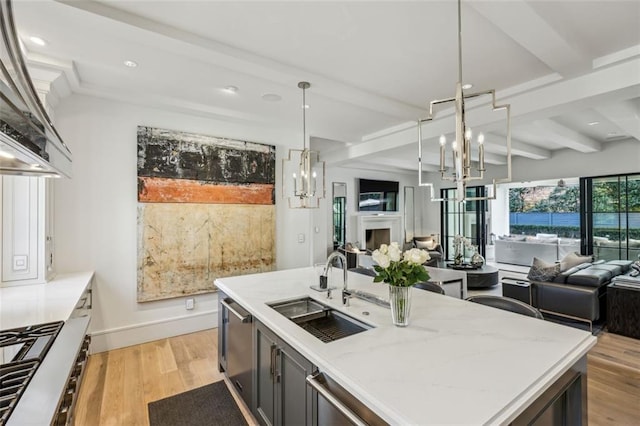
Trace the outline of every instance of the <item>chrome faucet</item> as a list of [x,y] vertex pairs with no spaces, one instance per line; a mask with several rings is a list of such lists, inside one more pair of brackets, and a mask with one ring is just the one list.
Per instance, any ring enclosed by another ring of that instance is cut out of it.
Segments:
[[337,251],[333,251],[328,257],[323,273],[325,277],[332,262],[335,258],[339,258],[341,261],[343,272],[343,282],[342,299],[343,305],[348,306],[349,299],[350,295],[348,291],[348,286],[347,261],[346,256],[341,253]]

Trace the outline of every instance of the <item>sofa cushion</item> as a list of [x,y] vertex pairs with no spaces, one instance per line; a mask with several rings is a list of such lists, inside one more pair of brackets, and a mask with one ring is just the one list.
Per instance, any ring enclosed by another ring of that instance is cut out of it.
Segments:
[[529,280],[536,281],[542,281],[544,282],[553,281],[556,276],[560,273],[560,263],[548,263],[541,259],[534,257],[532,264],[527,277]]
[[624,273],[628,272],[631,267],[631,264],[634,262],[630,260],[612,260],[608,262],[605,264],[612,265],[616,265],[621,267],[622,271],[622,273]]
[[419,240],[415,240],[415,244],[416,248],[421,249],[429,250],[433,250],[437,247],[437,242],[433,240],[424,240],[426,241]]
[[567,270],[576,266],[587,262],[591,262],[593,260],[592,256],[588,255],[587,256],[583,256],[576,252],[572,252],[563,257],[560,261],[561,267],[561,271]]
[[558,239],[558,235],[557,234],[543,233],[538,233],[536,234],[536,238]]
[[593,268],[597,269],[606,270],[610,272],[611,273],[611,277],[609,278],[612,278],[622,273],[622,267],[617,265],[611,264],[597,264],[599,265],[594,265]]
[[582,269],[585,269],[580,267],[582,265],[579,265],[565,270],[561,270],[558,274],[554,279],[553,282],[560,283],[565,283],[568,276],[569,276]]
[[569,284],[573,284],[591,287],[600,287],[611,279],[611,273],[609,270],[590,267],[588,268],[582,269],[574,273],[567,277],[566,282]]

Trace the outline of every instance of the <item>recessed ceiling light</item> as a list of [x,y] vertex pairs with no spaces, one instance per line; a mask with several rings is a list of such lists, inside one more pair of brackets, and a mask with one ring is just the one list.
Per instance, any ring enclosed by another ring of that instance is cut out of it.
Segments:
[[462,89],[467,90],[472,88],[473,86],[473,84],[469,83],[462,85]]
[[262,95],[262,99],[265,101],[274,102],[280,101],[282,98],[280,95],[272,93],[267,93]]
[[33,43],[40,46],[44,46],[47,44],[45,40],[39,37],[35,36],[28,37],[30,38],[28,39]]
[[591,121],[593,122],[586,123],[590,126],[592,126],[600,124],[600,122],[598,121]]
[[239,89],[235,86],[230,85],[221,90],[224,91],[226,93],[233,94],[237,93]]
[[1,150],[0,151],[0,157],[7,158],[7,159],[11,159],[15,158],[15,156],[5,151]]
[[138,65],[138,63],[134,61],[130,60],[126,60],[123,62],[126,67],[132,68],[136,68]]

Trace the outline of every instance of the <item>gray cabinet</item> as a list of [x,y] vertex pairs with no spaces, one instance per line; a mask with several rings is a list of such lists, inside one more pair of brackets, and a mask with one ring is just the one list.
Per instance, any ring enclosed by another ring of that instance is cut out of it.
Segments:
[[306,385],[306,377],[311,374],[314,368],[311,362],[306,359],[293,349],[259,321],[255,321],[255,345],[256,351],[255,380],[254,415],[262,425],[312,425],[315,409],[313,402],[313,390]]

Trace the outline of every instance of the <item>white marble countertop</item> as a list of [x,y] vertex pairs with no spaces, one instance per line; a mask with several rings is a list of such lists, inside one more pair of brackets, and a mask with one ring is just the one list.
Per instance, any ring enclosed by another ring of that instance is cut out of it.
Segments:
[[[445,296],[413,289],[410,326],[400,329],[392,325],[389,310],[358,299],[352,299],[349,307],[342,307],[339,289],[334,291],[333,298],[328,301],[325,294],[310,289],[309,285],[317,280],[313,267],[218,279],[216,285],[319,368],[391,424],[507,424],[595,345],[597,339],[587,332]],[[376,327],[330,343],[323,343],[265,304],[307,295]],[[371,277],[349,272],[349,287],[388,297],[386,284],[373,284]],[[332,278],[341,279],[341,271],[334,270]]]
[[71,313],[83,292],[91,281],[94,272],[79,272],[77,273],[59,274],[52,280],[44,284],[37,284],[0,287],[0,330],[8,329],[30,325],[56,321],[66,321]]

